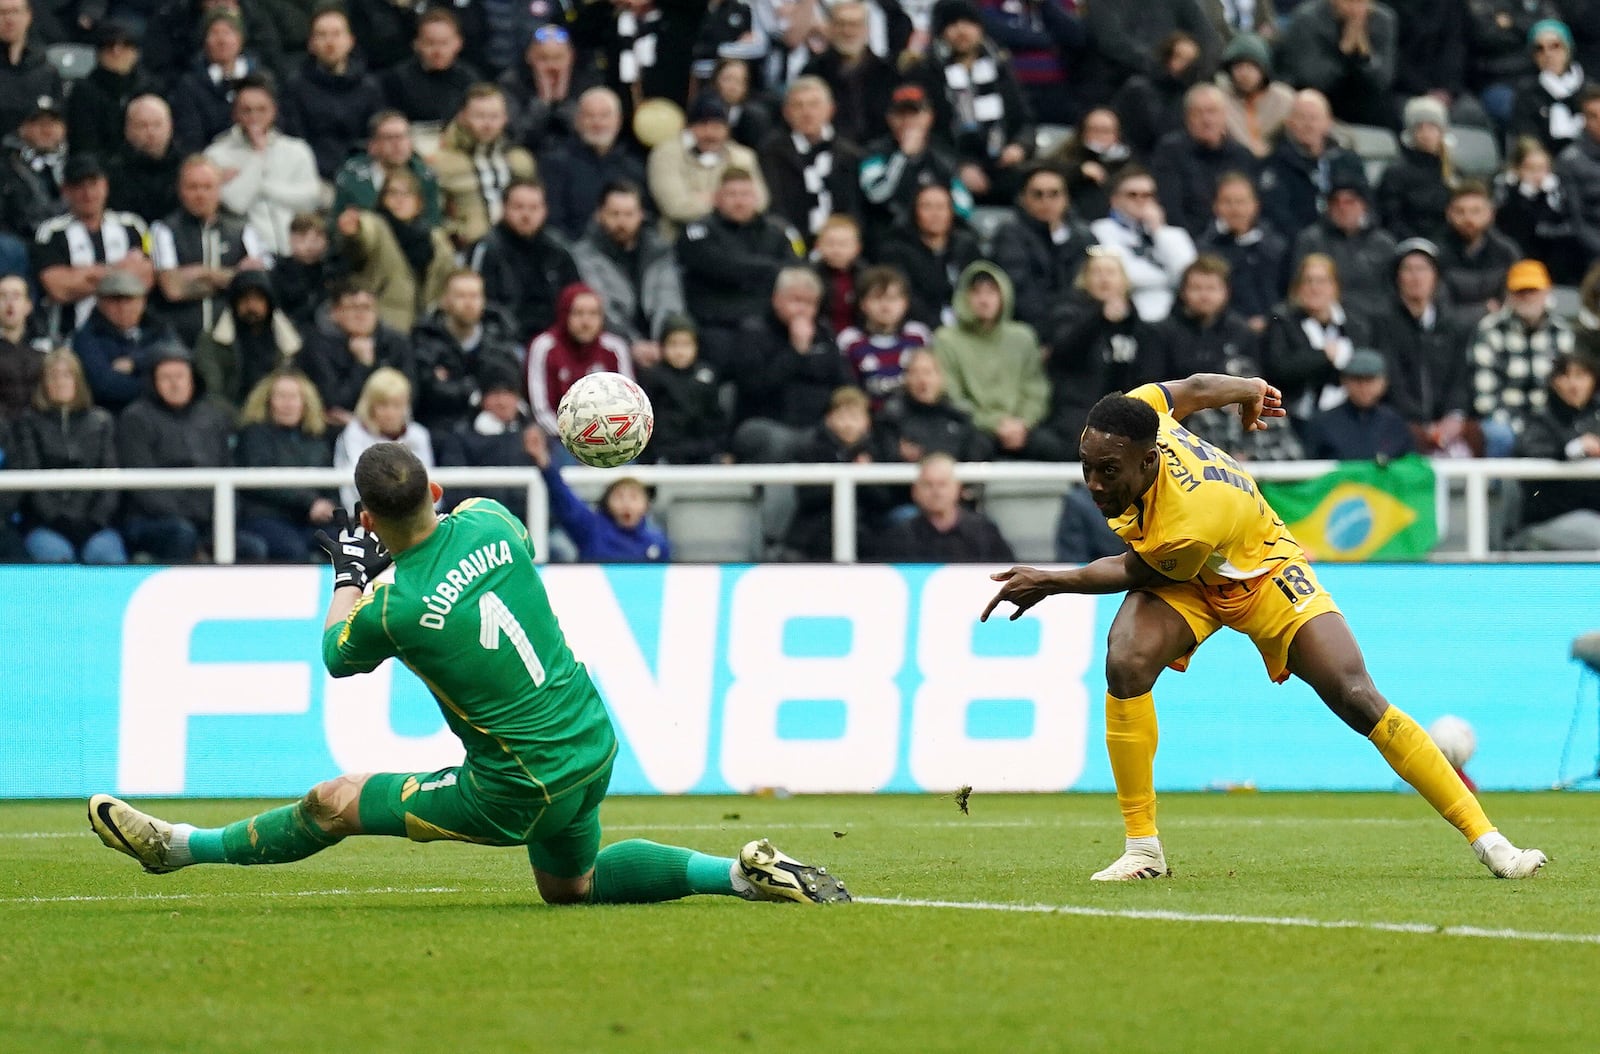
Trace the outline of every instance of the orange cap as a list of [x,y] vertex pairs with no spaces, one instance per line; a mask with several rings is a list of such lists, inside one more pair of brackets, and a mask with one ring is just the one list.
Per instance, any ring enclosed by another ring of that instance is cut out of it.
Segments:
[[1538,260],[1524,259],[1514,264],[1509,270],[1507,280],[1507,289],[1511,292],[1530,290],[1549,290],[1552,286],[1552,281],[1545,264]]

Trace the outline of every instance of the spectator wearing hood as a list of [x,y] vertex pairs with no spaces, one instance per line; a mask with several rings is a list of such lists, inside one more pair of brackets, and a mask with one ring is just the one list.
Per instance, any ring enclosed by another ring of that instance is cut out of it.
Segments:
[[657,357],[656,335],[667,317],[685,313],[684,296],[674,251],[645,221],[642,191],[637,183],[618,181],[602,186],[588,231],[572,248],[572,255],[582,280],[602,295],[609,328],[627,340],[635,360],[652,361]]
[[464,41],[458,19],[449,7],[434,7],[426,10],[417,21],[412,57],[384,73],[380,79],[386,106],[404,113],[411,122],[447,122],[461,110],[470,89],[484,79],[473,67],[460,59]]
[[1247,148],[1256,158],[1265,158],[1270,154],[1293,103],[1294,93],[1288,86],[1272,79],[1271,49],[1264,39],[1252,33],[1241,33],[1233,38],[1224,50],[1217,82],[1224,93],[1227,131],[1230,137]]
[[172,113],[167,101],[154,93],[135,97],[127,106],[123,126],[123,137],[106,161],[106,168],[110,185],[109,202],[112,208],[133,213],[149,224],[167,215],[179,206],[176,190],[179,170],[186,156],[175,143]]
[[87,77],[75,82],[66,102],[70,149],[108,157],[119,148],[123,140],[125,113],[129,103],[138,96],[161,90],[156,80],[139,67],[139,46],[137,38],[129,27],[114,21],[99,23],[95,31],[96,65]]
[[1292,246],[1293,269],[1298,270],[1300,261],[1313,254],[1325,254],[1334,260],[1342,283],[1344,304],[1369,319],[1382,311],[1390,298],[1392,265],[1396,244],[1395,238],[1378,225],[1372,211],[1371,192],[1363,173],[1352,172],[1349,176],[1336,179],[1330,188],[1326,214],[1314,225],[1300,232]]
[[259,235],[241,218],[221,208],[221,175],[215,164],[203,156],[191,156],[180,169],[178,187],[180,206],[153,225],[151,231],[152,259],[163,306],[161,314],[173,327],[184,344],[191,347],[212,327],[221,308],[221,298],[239,270],[265,270],[272,262]]
[[1086,256],[1086,249],[1095,242],[1094,234],[1070,215],[1065,179],[1054,168],[1038,167],[1031,169],[1022,183],[1012,218],[995,232],[991,256],[1012,280],[1015,302],[1014,314],[1017,320],[1042,330],[1056,306],[1069,294]]
[[328,318],[331,325],[318,327],[308,338],[299,363],[318,389],[330,424],[341,428],[349,423],[368,378],[379,368],[392,367],[408,379],[414,375],[414,360],[407,336],[381,324],[374,294],[356,284],[345,284],[334,293]]
[[72,334],[71,345],[81,361],[95,403],[115,413],[125,408],[146,392],[158,349],[177,342],[171,328],[147,314],[148,292],[138,278],[124,271],[109,270],[96,286],[96,305],[82,326]]
[[1308,0],[1298,8],[1277,42],[1277,67],[1282,78],[1298,88],[1316,88],[1328,98],[1334,115],[1344,122],[1393,127],[1394,106],[1389,93],[1395,77],[1398,29],[1395,14],[1388,6],[1375,0]]
[[724,172],[732,168],[749,174],[754,186],[757,212],[765,212],[769,206],[769,195],[755,151],[732,140],[727,107],[711,91],[702,91],[688,110],[685,131],[654,146],[648,160],[648,183],[651,195],[665,220],[679,226],[703,220],[713,212],[714,200]]
[[1061,455],[1058,445],[1037,433],[1050,404],[1051,394],[1038,339],[1032,327],[1012,320],[1013,296],[1010,279],[998,266],[979,260],[966,267],[958,281],[954,297],[955,322],[935,330],[932,346],[945,376],[952,403],[972,416],[975,425],[994,442],[998,456],[1034,460],[1057,460]]
[[1034,118],[1005,53],[984,35],[982,14],[973,0],[938,0],[931,19],[934,41],[925,55],[905,72],[906,81],[920,85],[934,106],[933,140],[957,159],[962,183],[980,201],[1002,204],[1013,200],[1023,174],[1022,166],[1032,153],[1035,134]]
[[536,182],[516,180],[505,190],[505,214],[476,247],[471,258],[471,267],[483,275],[488,298],[512,314],[519,343],[530,341],[534,335],[549,327],[555,316],[557,299],[564,288],[580,280],[578,270],[569,252],[546,227],[547,212],[543,186]]
[[437,435],[459,424],[469,423],[488,390],[489,381],[509,373],[515,380],[513,386],[520,396],[523,387],[512,323],[499,308],[487,303],[482,276],[464,267],[447,276],[437,309],[419,321],[411,336],[418,380],[414,411],[418,420]]
[[604,300],[593,288],[575,281],[563,289],[558,299],[553,324],[530,343],[528,350],[526,368],[528,402],[537,421],[551,435],[557,434],[556,413],[561,399],[574,382],[586,374],[598,372],[615,372],[633,378],[633,367],[628,345],[622,338],[605,331]]
[[[289,316],[280,307],[269,275],[259,270],[238,271],[228,288],[224,302],[210,328],[201,335],[196,347],[196,372],[204,381],[208,390],[236,407],[241,406],[263,378],[294,363],[304,343]],[[323,412],[319,398],[317,412],[320,417]]]
[[[512,144],[505,134],[508,117],[504,93],[495,85],[477,84],[469,89],[456,117],[444,129],[439,149],[432,160],[444,206],[446,226],[458,247],[466,248],[482,240],[492,227],[503,221],[512,184],[535,180],[537,171],[533,157],[525,148]],[[541,228],[548,217],[548,201],[541,201]],[[546,196],[541,185],[541,200]]]
[[175,140],[185,155],[201,151],[229,129],[233,122],[234,103],[241,82],[259,71],[255,54],[247,52],[244,25],[239,14],[224,7],[209,10],[201,20],[201,49],[188,70],[179,77],[171,93]]
[[1213,84],[1196,84],[1184,97],[1184,128],[1167,134],[1158,142],[1151,166],[1167,222],[1185,229],[1194,238],[1211,225],[1212,205],[1219,179],[1231,171],[1254,175],[1257,160],[1250,150],[1230,137],[1227,126],[1227,104],[1225,92]]
[[1406,102],[1400,155],[1386,166],[1378,188],[1378,211],[1384,227],[1399,239],[1418,237],[1437,239],[1443,232],[1446,210],[1457,182],[1449,150],[1449,118],[1445,106],[1431,96],[1420,96]]
[[1397,248],[1394,266],[1396,296],[1386,313],[1376,318],[1372,343],[1388,360],[1391,379],[1388,399],[1409,423],[1416,446],[1423,454],[1460,457],[1482,449],[1481,433],[1468,418],[1471,378],[1468,354],[1473,327],[1452,307],[1443,286],[1438,247],[1422,238],[1404,240]]
[[[1587,356],[1571,354],[1558,357],[1551,370],[1544,408],[1530,416],[1516,447],[1517,456],[1564,460],[1581,464],[1600,458],[1600,400],[1596,393],[1600,365]],[[1590,551],[1600,548],[1600,479],[1548,480],[1539,482],[1524,499],[1523,522],[1527,525],[1517,537],[1517,547],[1540,550]]]
[[616,181],[626,181],[642,187],[646,179],[645,165],[629,140],[622,135],[622,103],[610,88],[596,87],[586,90],[579,99],[575,117],[575,138],[550,144],[540,154],[539,166],[548,194],[551,223],[557,232],[570,240],[580,238],[594,214],[604,187]]
[[318,10],[311,22],[307,56],[296,75],[286,82],[280,96],[281,120],[285,132],[306,141],[314,154],[319,175],[325,181],[334,181],[353,144],[366,137],[371,120],[384,106],[383,95],[375,79],[368,75],[364,59],[354,53],[355,43],[346,14],[340,9]]
[[1199,44],[1186,32],[1173,32],[1153,49],[1157,61],[1152,72],[1132,77],[1123,83],[1109,103],[1119,116],[1124,139],[1138,158],[1151,158],[1156,145],[1162,137],[1183,127],[1184,99],[1189,89],[1202,80],[1202,58]]
[[[118,465],[112,414],[91,404],[90,392],[79,360],[71,350],[60,348],[41,356],[42,370],[28,411],[12,425],[10,469],[114,469]],[[113,524],[120,496],[114,490],[30,491],[23,495],[21,506],[27,553],[35,563],[123,564],[128,560],[124,543]]]
[[[314,386],[301,372],[287,367],[274,370],[254,383],[244,403],[234,457],[236,466],[255,468],[319,468],[333,465],[321,403]],[[268,561],[304,564],[311,556],[323,557],[312,536],[331,522],[336,506],[332,492],[309,488],[249,489],[239,491],[239,531],[259,539]]]
[[[172,339],[156,345],[151,354],[150,391],[123,410],[117,422],[118,464],[125,468],[219,468],[231,465],[232,409],[207,397],[195,374],[190,352]],[[213,498],[207,490],[139,490],[128,492],[124,502],[124,532],[130,551],[147,554],[160,562],[186,562],[194,560],[202,544],[209,545],[212,528]],[[252,536],[241,534],[236,541],[240,560],[264,558],[264,546]]]
[[455,252],[447,233],[426,223],[421,185],[407,170],[393,172],[382,187],[376,208],[370,211],[348,207],[337,219],[334,247],[345,260],[351,281],[375,291],[381,322],[397,332],[409,333],[419,315],[435,303],[454,264]]
[[651,502],[649,490],[636,478],[624,477],[609,483],[596,506],[591,506],[576,495],[562,478],[559,464],[550,455],[546,435],[537,428],[523,432],[527,453],[544,478],[553,519],[577,549],[577,561],[585,563],[664,563],[671,559],[671,545],[665,533],[650,520]]

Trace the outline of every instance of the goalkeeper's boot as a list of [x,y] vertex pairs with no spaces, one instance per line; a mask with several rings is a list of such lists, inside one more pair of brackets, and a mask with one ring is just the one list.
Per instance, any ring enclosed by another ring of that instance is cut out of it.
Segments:
[[1090,880],[1098,882],[1130,881],[1165,877],[1169,874],[1162,847],[1157,839],[1141,840],[1139,845],[1130,845],[1120,857],[1105,868],[1093,874]]
[[744,845],[739,854],[738,862],[739,872],[752,888],[745,895],[747,899],[823,904],[851,901],[844,883],[825,868],[803,864],[778,850],[765,838]]
[[107,794],[96,794],[89,800],[88,817],[92,828],[105,845],[137,860],[147,872],[154,874],[170,873],[178,868],[167,863],[168,851],[172,839],[173,825],[137,810],[122,800]]
[[1492,832],[1473,843],[1473,848],[1480,861],[1497,877],[1505,879],[1518,879],[1532,877],[1547,861],[1546,855],[1538,849],[1519,849],[1497,832]]

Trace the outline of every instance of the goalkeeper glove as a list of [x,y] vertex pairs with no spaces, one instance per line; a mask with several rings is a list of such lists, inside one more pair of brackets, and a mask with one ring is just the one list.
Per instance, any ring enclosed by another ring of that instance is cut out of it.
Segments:
[[313,535],[319,546],[328,554],[333,568],[335,589],[350,586],[363,589],[392,563],[392,556],[378,537],[361,526],[359,520],[361,506],[358,502],[355,520],[341,507],[336,508],[329,526],[332,531],[320,529]]

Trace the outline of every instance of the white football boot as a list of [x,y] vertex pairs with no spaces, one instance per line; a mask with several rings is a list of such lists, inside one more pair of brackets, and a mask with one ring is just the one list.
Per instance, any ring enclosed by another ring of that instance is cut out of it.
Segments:
[[746,899],[825,904],[851,901],[843,882],[824,868],[802,864],[778,850],[766,838],[747,843],[738,854],[738,870],[751,887]]
[[1155,839],[1153,847],[1146,845],[1129,846],[1119,858],[1106,867],[1091,876],[1091,881],[1106,882],[1131,881],[1164,877],[1169,875],[1163,849],[1159,841]]
[[1499,879],[1519,879],[1531,877],[1548,861],[1546,855],[1538,849],[1519,849],[1497,832],[1492,832],[1473,843],[1473,848],[1480,861]]
[[173,825],[135,809],[126,802],[107,794],[96,794],[89,800],[88,817],[92,828],[105,845],[133,858],[150,874],[163,874],[175,871],[177,867],[167,862],[168,850],[172,840]]

